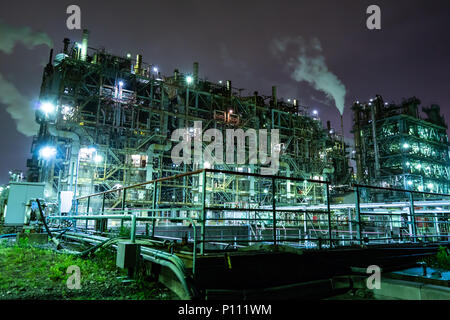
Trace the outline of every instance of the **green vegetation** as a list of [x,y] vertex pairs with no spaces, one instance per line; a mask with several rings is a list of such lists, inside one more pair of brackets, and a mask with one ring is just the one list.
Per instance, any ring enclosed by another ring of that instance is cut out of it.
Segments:
[[425,261],[428,265],[432,267],[441,269],[450,270],[450,258],[449,249],[441,246],[439,249],[438,253],[434,256],[425,260]]
[[440,247],[436,257],[437,266],[440,268],[450,270],[450,256],[448,248],[444,247]]
[[[174,299],[173,294],[167,289],[158,284],[153,283],[141,278],[129,283],[123,283],[127,272],[116,267],[115,262],[115,252],[105,249],[99,250],[88,259],[83,259],[73,255],[58,253],[52,250],[37,248],[29,245],[27,239],[20,241],[17,245],[9,246],[0,243],[0,299],[48,299],[52,300],[71,299],[94,300],[125,299],[137,300],[142,299]],[[79,266],[81,274],[81,289],[68,289],[67,284],[68,279],[72,274],[67,273],[68,266]]]
[[125,225],[120,227],[118,236],[121,237],[125,238],[129,238],[131,234],[131,227],[125,226]]

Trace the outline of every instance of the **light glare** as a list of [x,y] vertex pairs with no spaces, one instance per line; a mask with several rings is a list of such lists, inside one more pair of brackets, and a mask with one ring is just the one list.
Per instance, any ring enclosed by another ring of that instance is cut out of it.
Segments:
[[56,154],[56,150],[54,147],[48,146],[46,146],[41,149],[40,149],[39,153],[40,157],[45,158],[43,159],[48,159],[53,158]]
[[41,104],[40,108],[45,114],[49,114],[54,112],[55,111],[55,107],[52,103],[48,102],[45,102]]

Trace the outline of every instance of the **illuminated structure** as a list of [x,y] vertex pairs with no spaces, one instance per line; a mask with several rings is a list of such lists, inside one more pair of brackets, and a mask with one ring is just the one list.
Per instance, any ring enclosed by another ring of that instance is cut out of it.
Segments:
[[[36,116],[41,129],[33,142],[32,157],[28,162],[28,181],[47,182],[46,195],[55,200],[61,191],[72,191],[78,196],[108,190],[203,168],[196,164],[176,166],[171,159],[171,151],[174,145],[170,140],[173,131],[180,128],[190,128],[194,136],[194,121],[202,121],[204,130],[215,128],[224,131],[228,128],[255,129],[279,129],[281,154],[279,175],[322,180],[331,180],[337,184],[349,182],[350,172],[347,156],[336,133],[328,134],[323,128],[317,112],[311,112],[295,100],[285,102],[277,98],[276,86],[272,88],[272,96],[262,96],[256,92],[250,96],[241,96],[241,90],[234,89],[230,81],[216,83],[199,79],[199,63],[194,63],[192,73],[184,74],[175,69],[171,76],[162,76],[157,66],[144,63],[140,54],[132,61],[130,53],[121,57],[88,47],[88,34],[85,30],[81,44],[64,39],[64,49],[53,60],[52,53],[44,74],[40,99],[41,104]],[[285,198],[294,199],[300,204],[325,197],[323,188],[316,189],[314,184],[285,182],[280,188]],[[230,178],[216,187],[245,195],[248,202],[253,201],[259,192],[270,198],[271,193],[264,193],[265,187],[256,185],[252,178],[242,182]],[[172,194],[159,185],[160,202],[175,196],[179,203],[192,203],[197,195],[196,182],[185,180],[180,192]],[[217,169],[260,173],[259,165],[237,165],[226,164],[213,166]],[[134,200],[134,206],[149,204],[143,192],[126,195],[127,200]],[[107,207],[117,207],[122,199],[116,196],[106,199]],[[223,202],[233,202],[233,196],[225,193]]]
[[427,117],[423,120],[419,114],[420,101],[415,98],[408,99],[398,105],[385,103],[380,95],[366,103],[357,102],[353,105],[354,119],[354,124],[353,128],[355,139],[357,171],[357,180],[362,183],[386,187],[445,194],[450,192],[450,163],[448,147],[447,125],[441,115],[439,106],[435,105],[422,108]]

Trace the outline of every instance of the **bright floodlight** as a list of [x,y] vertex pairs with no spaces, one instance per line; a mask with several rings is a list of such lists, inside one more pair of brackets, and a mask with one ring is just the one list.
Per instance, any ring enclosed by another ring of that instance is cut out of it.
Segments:
[[158,73],[158,68],[157,67],[153,67],[153,72]]
[[46,114],[50,114],[54,112],[55,111],[55,107],[52,103],[48,102],[43,102],[42,104],[41,102],[40,109]]
[[408,149],[409,148],[409,144],[405,143],[404,142],[403,147],[404,149]]
[[100,155],[96,155],[94,158],[95,163],[101,163],[103,161],[103,157]]
[[431,184],[429,184],[426,186],[430,189],[433,189],[433,184],[429,183]]
[[313,115],[318,115],[318,111],[317,110],[313,110]]
[[80,151],[81,154],[91,154],[96,152],[96,148],[92,147],[88,147],[90,148],[81,148]]
[[408,185],[412,185],[414,183],[412,181],[408,181]]
[[41,157],[47,160],[53,158],[56,154],[56,150],[55,148],[50,146],[47,146],[40,149],[39,153]]
[[120,87],[123,87],[124,86],[124,82],[122,81],[120,81],[119,84]]
[[193,81],[193,80],[192,76],[187,76],[186,79],[187,84],[191,84]]

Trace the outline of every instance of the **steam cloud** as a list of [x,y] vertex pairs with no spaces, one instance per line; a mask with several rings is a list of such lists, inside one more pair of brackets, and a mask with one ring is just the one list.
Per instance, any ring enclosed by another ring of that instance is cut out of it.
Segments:
[[292,70],[291,77],[298,82],[305,81],[312,85],[315,89],[324,92],[328,98],[333,99],[337,108],[342,116],[345,106],[346,87],[336,75],[330,72],[326,64],[325,58],[322,53],[322,48],[320,42],[317,38],[313,38],[309,44],[300,36],[296,38],[288,37],[274,40],[271,49],[273,54],[278,58],[287,53],[288,46],[294,46],[296,51],[298,52],[296,58],[288,58],[288,67]]
[[28,98],[24,97],[17,89],[14,85],[9,82],[0,74],[0,103],[6,105],[6,110],[10,115],[16,122],[16,127],[19,132],[27,136],[33,136],[37,131],[39,127],[37,123],[35,122],[34,113],[30,106],[30,102]]
[[[35,116],[32,108],[30,99],[22,95],[16,87],[11,83],[0,73],[0,103],[6,106],[6,110],[16,122],[16,127],[18,131],[26,136],[30,136],[35,135],[39,127],[35,121]],[[15,46],[19,43],[21,43],[29,49],[33,49],[35,47],[41,45],[47,45],[48,47],[52,47],[52,41],[47,34],[40,32],[33,32],[30,28],[26,27],[18,28],[7,25],[0,21],[0,51],[11,55]]]

